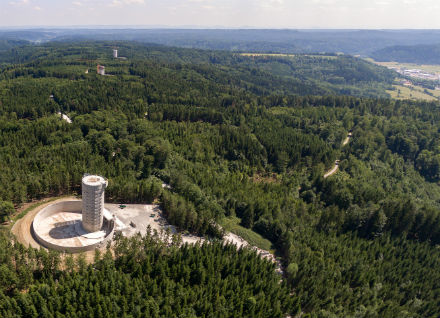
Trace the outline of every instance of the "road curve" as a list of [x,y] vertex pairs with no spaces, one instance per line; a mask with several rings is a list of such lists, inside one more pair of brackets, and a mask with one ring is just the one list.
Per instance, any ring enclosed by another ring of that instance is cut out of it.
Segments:
[[343,140],[342,146],[344,146],[349,143],[350,139],[352,138],[352,134],[350,131],[347,136],[344,141]]
[[[340,160],[339,159],[335,161],[334,166],[333,168],[325,173],[323,177],[324,179],[336,173],[339,169],[339,164]],[[349,142],[352,137],[352,132],[349,132],[347,136],[344,141],[343,140],[342,146],[344,146],[349,143]]]

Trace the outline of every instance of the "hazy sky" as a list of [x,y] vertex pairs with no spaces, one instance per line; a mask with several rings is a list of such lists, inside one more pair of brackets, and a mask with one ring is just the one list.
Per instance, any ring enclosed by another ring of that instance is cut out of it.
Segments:
[[248,26],[266,28],[440,28],[440,0],[434,0],[0,0],[0,26],[50,26],[95,25],[131,25],[194,26],[207,27],[211,26],[236,27]]

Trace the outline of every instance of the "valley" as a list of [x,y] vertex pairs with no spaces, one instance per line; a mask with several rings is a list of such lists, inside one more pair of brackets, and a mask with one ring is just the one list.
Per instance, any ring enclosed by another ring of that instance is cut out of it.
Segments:
[[[170,47],[126,41],[67,41],[19,46],[0,55],[0,183],[0,215],[5,224],[0,230],[0,315],[6,317],[73,316],[82,317],[106,316],[190,317],[335,317],[368,316],[377,317],[438,317],[440,220],[439,102],[420,100],[412,90],[388,98],[396,79],[395,72],[351,56],[336,55],[329,58],[314,54],[248,56],[232,52]],[[24,246],[20,224],[28,230],[33,207],[14,212],[30,202],[46,198],[79,196],[85,172],[108,177],[105,200],[111,210],[133,215],[133,236],[115,235],[113,244],[83,256]],[[161,234],[144,230],[147,224],[181,234],[162,241]],[[157,207],[147,213],[134,213],[138,207]],[[98,64],[105,67],[105,77],[95,71]],[[127,60],[113,57],[114,47]],[[404,99],[405,94],[413,94],[414,100]]]

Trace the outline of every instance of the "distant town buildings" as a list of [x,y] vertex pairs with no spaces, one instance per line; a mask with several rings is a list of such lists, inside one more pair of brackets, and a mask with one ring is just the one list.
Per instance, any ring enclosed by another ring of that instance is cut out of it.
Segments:
[[440,81],[440,76],[437,74],[429,73],[420,69],[408,69],[401,67],[387,67],[390,69],[394,70],[399,73],[405,76],[415,78],[427,80],[438,81]]
[[403,69],[405,70],[401,70],[401,74],[405,75],[406,76],[417,78],[424,79],[428,80],[439,81],[439,76],[435,74],[429,73],[426,72],[419,69]]
[[105,66],[99,65],[98,63],[97,68],[97,74],[101,75],[105,75]]

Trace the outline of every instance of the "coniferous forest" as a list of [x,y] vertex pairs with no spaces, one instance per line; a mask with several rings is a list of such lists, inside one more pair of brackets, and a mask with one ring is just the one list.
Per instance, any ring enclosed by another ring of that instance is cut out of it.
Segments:
[[[128,42],[58,42],[41,45],[20,45],[0,53],[0,221],[4,222],[0,234],[0,317],[414,317],[438,317],[440,313],[440,130],[440,103],[390,100],[386,92],[396,74],[359,59],[343,55],[247,56],[233,53],[174,48]],[[154,232],[144,237],[117,238],[113,249],[95,255],[95,263],[87,264],[83,257],[60,256],[57,252],[26,248],[14,240],[7,224],[17,206],[32,200],[78,193],[84,172],[105,175],[109,180],[106,201],[121,203],[159,203],[169,221],[183,231],[210,237],[211,244],[179,247],[178,237],[170,246],[161,243]],[[218,243],[223,233],[217,225],[238,219],[237,227],[260,235],[269,242],[284,266],[284,278],[274,272],[275,266],[252,251]],[[322,176],[340,159],[339,171],[327,179]],[[96,64],[105,65],[108,76],[96,75]],[[112,59],[112,48],[117,46],[123,59]],[[58,111],[72,118],[71,124],[61,118]],[[353,134],[348,144],[342,145],[349,132]]]

